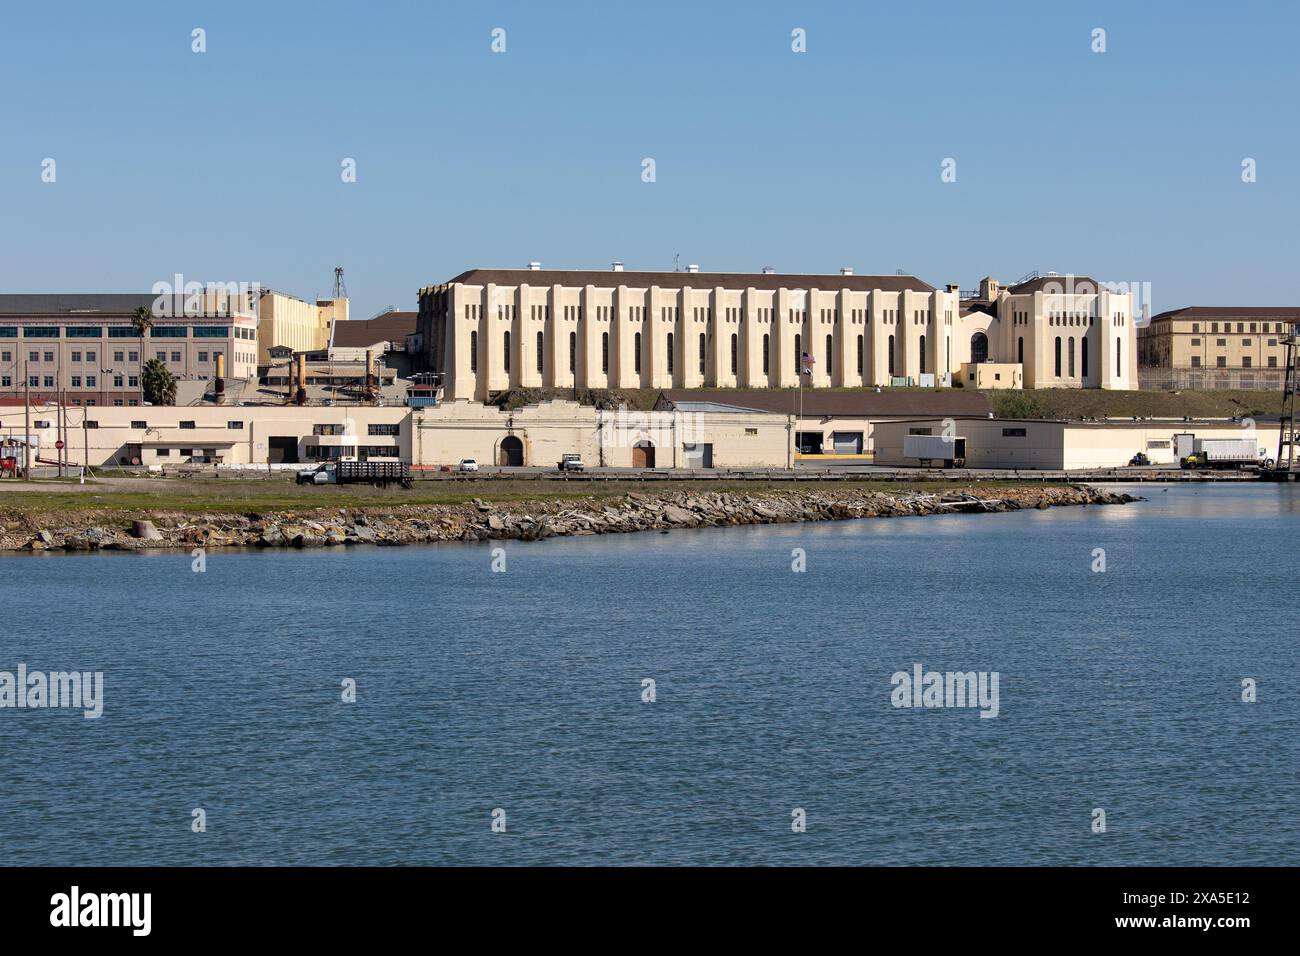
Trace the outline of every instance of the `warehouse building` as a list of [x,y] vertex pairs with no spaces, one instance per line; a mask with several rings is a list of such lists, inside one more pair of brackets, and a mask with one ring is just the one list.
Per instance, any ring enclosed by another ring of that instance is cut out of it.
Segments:
[[1274,454],[1277,431],[1259,431],[1249,419],[1244,423],[1223,420],[1197,421],[1170,419],[1127,421],[1108,420],[1092,422],[1009,419],[990,419],[986,417],[900,420],[876,425],[876,464],[899,467],[918,467],[922,460],[906,455],[906,437],[910,435],[936,436],[947,435],[962,443],[966,468],[1066,470],[1124,467],[1138,452],[1146,455],[1153,465],[1178,466],[1179,435],[1205,439],[1255,439],[1261,457]]
[[745,409],[792,416],[795,423],[794,460],[812,462],[850,461],[870,458],[874,450],[874,429],[879,422],[920,417],[987,416],[991,411],[987,398],[978,392],[950,389],[927,391],[894,389],[846,390],[782,390],[760,389],[738,390],[695,390],[673,389],[662,392],[655,406],[657,410],[671,410],[706,403],[715,408]]

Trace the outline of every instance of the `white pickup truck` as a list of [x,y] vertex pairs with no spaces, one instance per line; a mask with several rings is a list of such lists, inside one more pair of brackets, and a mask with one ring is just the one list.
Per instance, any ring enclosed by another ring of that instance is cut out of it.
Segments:
[[581,472],[585,471],[585,466],[580,456],[576,454],[564,454],[558,465],[559,471],[568,471]]

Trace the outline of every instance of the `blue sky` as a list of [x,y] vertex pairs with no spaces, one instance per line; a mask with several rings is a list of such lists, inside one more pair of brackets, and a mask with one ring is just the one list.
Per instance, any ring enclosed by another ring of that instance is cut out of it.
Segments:
[[[1155,311],[1193,304],[1293,305],[1300,142],[1294,98],[1300,76],[1300,5],[1289,3],[686,3],[188,2],[6,4],[0,22],[0,291],[143,291],[178,272],[201,281],[255,281],[305,297],[328,293],[334,265],[344,265],[356,319],[390,306],[415,308],[417,289],[474,266],[595,268],[672,269],[674,253],[706,270],[906,272],[969,289],[986,273],[1009,281],[1031,270],[1088,273],[1104,281],[1149,282]],[[193,28],[206,29],[207,53],[190,52]],[[791,52],[791,30],[806,29],[807,53]],[[357,160],[357,182],[340,181],[343,158]],[[490,52],[493,28],[506,29],[506,53]],[[657,182],[641,182],[642,158],[655,158]],[[957,182],[941,182],[941,161],[956,159]],[[1243,158],[1257,161],[1257,182],[1241,182]],[[57,182],[40,181],[45,157],[57,160]],[[1106,29],[1106,53],[1091,52],[1091,32]]]

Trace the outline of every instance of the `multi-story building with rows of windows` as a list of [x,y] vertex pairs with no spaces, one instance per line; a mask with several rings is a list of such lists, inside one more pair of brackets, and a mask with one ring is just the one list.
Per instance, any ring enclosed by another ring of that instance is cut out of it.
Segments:
[[837,275],[782,275],[769,270],[757,273],[629,272],[616,262],[612,271],[545,271],[533,262],[524,270],[472,269],[445,283],[421,289],[418,325],[426,367],[441,374],[447,399],[485,400],[493,393],[515,387],[656,388],[793,387],[835,387],[952,384],[961,367],[972,362],[1022,363],[1025,387],[1133,388],[1136,380],[1136,341],[1130,296],[1109,291],[1087,277],[1044,277],[1003,289],[986,278],[979,294],[963,299],[955,284],[941,289],[908,275],[857,275],[845,268]]
[[[126,406],[139,404],[143,397],[140,379],[143,363],[155,358],[163,362],[177,379],[209,379],[216,375],[218,357],[224,359],[226,376],[237,379],[255,376],[258,348],[255,302],[251,307],[237,296],[204,296],[199,302],[166,296],[163,308],[154,294],[0,294],[0,399],[19,400],[28,395],[33,403],[56,401],[62,390],[69,405]],[[153,328],[141,337],[132,324],[133,313],[142,305],[155,312]]]
[[1161,369],[1283,369],[1287,358],[1285,339],[1300,320],[1300,307],[1215,307],[1195,306],[1157,314],[1140,333],[1141,365]]

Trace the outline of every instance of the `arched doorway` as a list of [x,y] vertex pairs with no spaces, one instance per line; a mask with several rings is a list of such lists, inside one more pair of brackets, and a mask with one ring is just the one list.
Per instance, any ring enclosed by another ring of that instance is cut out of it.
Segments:
[[649,440],[640,440],[632,447],[632,468],[655,468],[655,447]]
[[524,453],[522,440],[515,436],[508,436],[501,440],[498,465],[517,467],[524,465]]
[[982,332],[977,332],[972,335],[971,342],[971,362],[975,364],[983,363],[988,361],[988,340],[986,334]]

